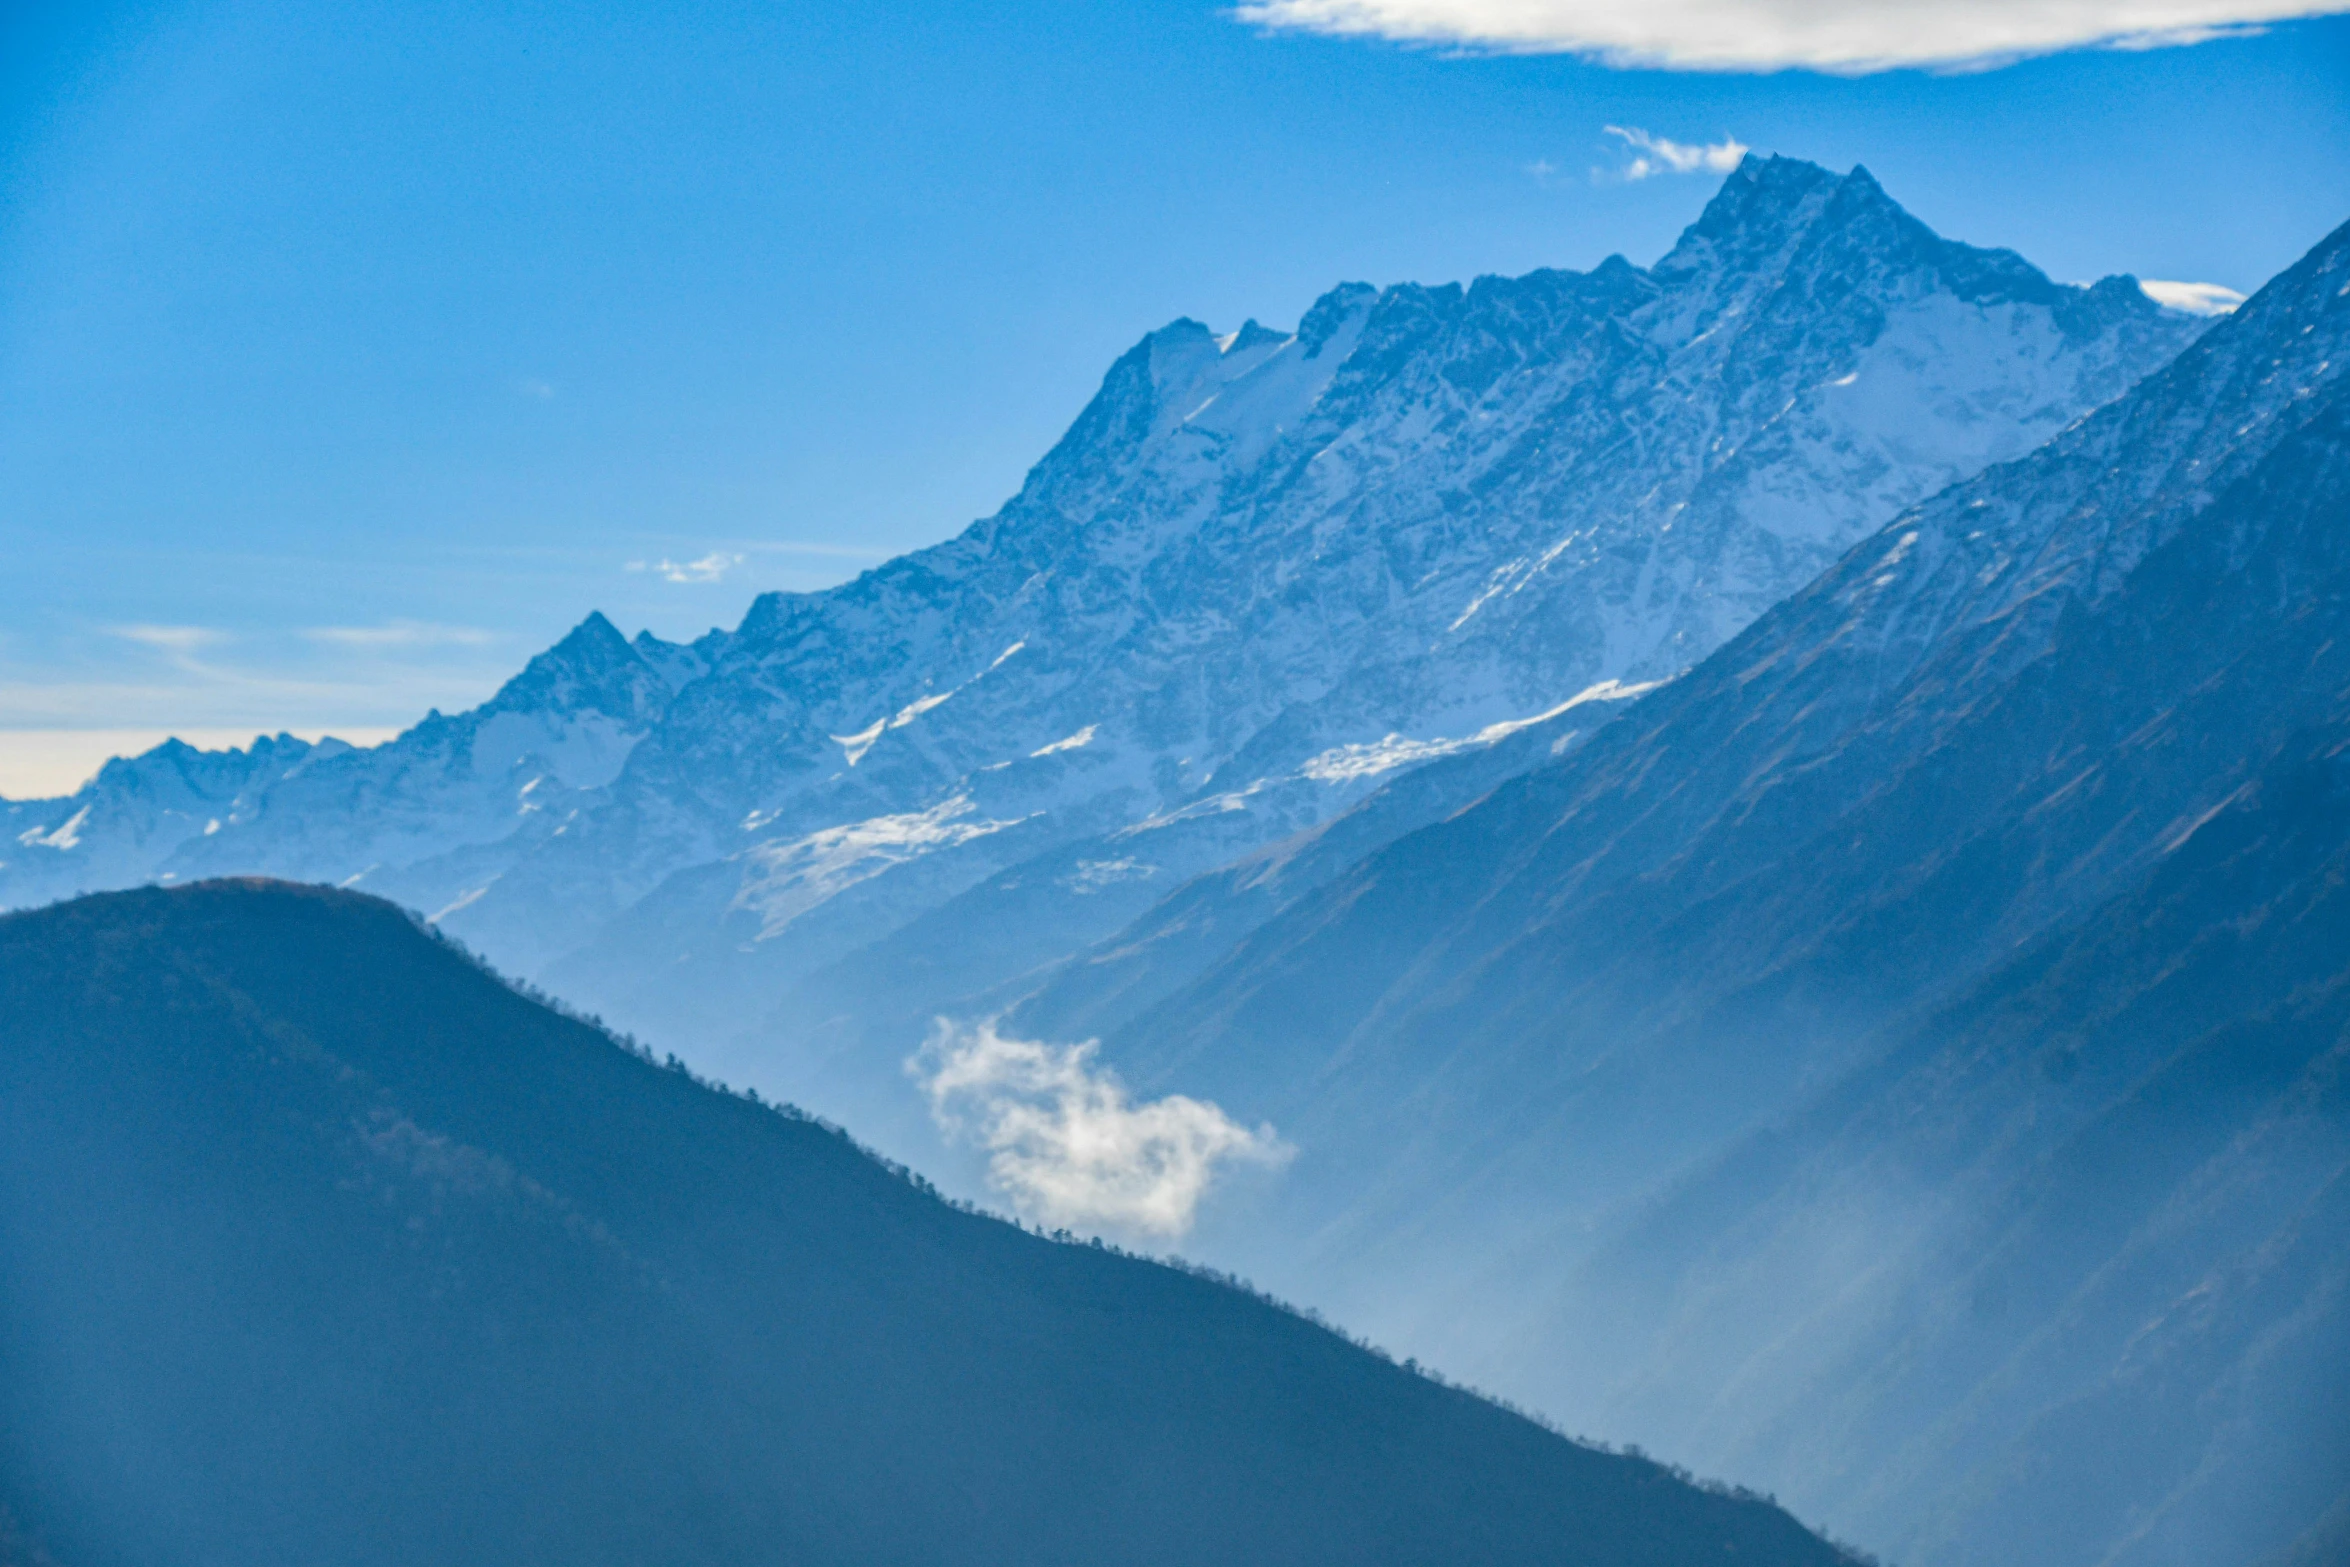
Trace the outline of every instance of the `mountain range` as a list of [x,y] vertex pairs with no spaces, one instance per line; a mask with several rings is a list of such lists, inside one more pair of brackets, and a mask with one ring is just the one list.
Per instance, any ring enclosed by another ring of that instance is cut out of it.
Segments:
[[[1577,745],[1617,699],[1679,674],[1911,502],[2040,443],[2171,358],[2205,323],[2159,306],[2127,278],[2062,286],[2014,255],[1939,239],[1858,169],[1841,176],[1792,159],[1749,159],[1663,260],[1444,287],[1335,288],[1290,333],[1178,321],[1138,343],[1010,503],[960,536],[820,594],[762,596],[738,628],[678,647],[591,618],[483,706],[362,751],[279,739],[227,757],[172,747],[111,766],[72,799],[8,806],[0,905],[26,906],[75,890],[253,872],[369,888],[420,910],[498,961],[631,1028],[681,1041],[700,1060],[853,1119],[892,1146],[916,1104],[898,1068],[937,1012],[1117,931],[1191,876],[1329,819],[1406,766],[1478,750],[1539,723],[1557,751]],[[886,1016],[863,1007],[874,971],[891,975]]]

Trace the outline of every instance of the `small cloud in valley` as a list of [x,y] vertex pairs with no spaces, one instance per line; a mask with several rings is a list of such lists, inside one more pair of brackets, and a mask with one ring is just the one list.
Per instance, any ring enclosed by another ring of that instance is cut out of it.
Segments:
[[1634,6],[1611,0],[1242,0],[1230,14],[1261,28],[1507,54],[1575,54],[1617,67],[1722,72],[1769,72],[1796,68],[1853,76],[1903,68],[1979,69],[2076,48],[2146,49],[2190,45],[2259,31],[2268,24],[2350,11],[2350,0],[2082,0],[2059,6],[2039,0],[1926,0],[1891,6],[1880,0],[1653,0]]
[[1229,1165],[1280,1166],[1294,1153],[1267,1125],[1245,1128],[1215,1105],[1178,1094],[1138,1102],[1114,1072],[1098,1063],[1095,1040],[1067,1046],[1007,1037],[991,1023],[962,1026],[942,1022],[908,1068],[919,1080],[942,1131],[987,1151],[989,1180],[1022,1214],[1054,1226],[1105,1229],[1171,1241],[1189,1231],[1211,1186]]

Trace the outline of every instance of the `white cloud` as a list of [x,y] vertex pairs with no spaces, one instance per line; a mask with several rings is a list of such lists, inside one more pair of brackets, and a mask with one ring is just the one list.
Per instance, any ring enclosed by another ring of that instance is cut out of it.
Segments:
[[1508,52],[1581,54],[1616,66],[1711,71],[1765,71],[1796,68],[1855,75],[1903,67],[1982,67],[2084,46],[2143,48],[2196,43],[2257,29],[2267,23],[2350,11],[2350,0],[1905,0],[1645,0],[1635,5],[1619,0],[1241,0],[1232,13],[1240,20],[1271,28]]
[[653,571],[669,582],[679,584],[702,584],[719,582],[746,558],[743,554],[713,551],[697,559],[680,563],[665,557],[656,562],[634,561],[626,563],[626,570],[633,572]]
[[447,646],[484,646],[496,640],[491,632],[475,628],[402,620],[396,620],[373,626],[331,626],[310,628],[302,634],[311,641],[357,649],[369,649]]
[[989,1178],[1022,1212],[1048,1224],[1133,1232],[1171,1240],[1186,1232],[1221,1166],[1235,1162],[1277,1167],[1293,1153],[1267,1126],[1245,1129],[1212,1104],[1177,1095],[1136,1103],[1115,1073],[1094,1063],[1097,1041],[1065,1046],[1003,1037],[990,1022],[962,1028],[942,1022],[923,1051],[907,1065],[920,1078],[938,1124],[951,1135],[969,1137],[989,1152]]
[[1713,144],[1685,144],[1652,135],[1644,129],[1605,125],[1605,133],[1621,139],[1634,154],[1620,172],[1622,179],[1636,181],[1660,174],[1726,173],[1736,168],[1750,148],[1730,137]]
[[217,672],[199,656],[206,650],[229,642],[233,639],[225,632],[206,627],[150,624],[132,624],[106,628],[115,636],[154,650],[168,666],[185,674],[211,678]]
[[2232,313],[2247,297],[2238,291],[2213,283],[2143,280],[2139,286],[2145,294],[2167,308],[2198,316],[2217,316]]

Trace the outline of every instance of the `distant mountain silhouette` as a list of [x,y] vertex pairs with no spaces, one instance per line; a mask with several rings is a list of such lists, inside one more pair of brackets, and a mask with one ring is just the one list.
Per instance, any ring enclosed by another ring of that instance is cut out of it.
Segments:
[[291,1563],[1311,1563],[1834,1564],[1843,1558],[1766,1501],[1704,1490],[1645,1460],[1575,1444],[1478,1398],[1413,1374],[1245,1291],[1093,1246],[1054,1242],[946,1204],[820,1124],[712,1089],[514,991],[389,904],[353,894],[245,881],[103,895],[0,919],[0,1497],[14,1504],[0,1559],[87,1567]]

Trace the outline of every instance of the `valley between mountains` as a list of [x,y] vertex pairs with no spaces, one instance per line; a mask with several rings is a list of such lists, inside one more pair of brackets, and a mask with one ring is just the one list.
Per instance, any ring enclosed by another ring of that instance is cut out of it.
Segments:
[[[344,1091],[271,1017],[324,1042],[321,1003],[219,946],[228,923],[256,919],[364,974],[374,939],[467,1008],[525,1007],[360,893],[391,900],[494,965],[709,1075],[805,1106],[965,1196],[1200,1258],[1556,1420],[1776,1496],[1797,1518],[1910,1567],[2287,1567],[2350,1551],[2350,935],[2341,892],[2350,792],[2350,229],[2221,319],[2165,308],[2126,277],[2081,286],[1929,231],[1862,171],[1750,156],[1655,265],[1328,292],[1292,331],[1176,322],[1139,342],[1000,513],[823,594],[763,596],[736,628],[673,645],[590,616],[485,703],[366,749],[280,737],[222,754],[174,744],[111,764],[69,799],[0,803],[0,964],[29,1006],[51,946],[96,963],[116,940],[199,941],[184,996],[258,998],[235,1026],[255,1076],[199,1078],[205,1110]],[[579,1025],[533,1013],[533,1049],[483,1089],[509,1109],[460,1136],[429,1077],[372,1054],[360,1143],[321,1131],[271,1202],[443,1135],[505,1162],[463,1246],[522,1225],[629,1314],[640,1289],[693,1316],[694,1378],[733,1376],[743,1319],[780,1299],[668,1240],[527,1104],[528,1073],[612,1073]],[[894,1187],[808,1125],[660,1081],[675,1125],[630,1144],[663,1170],[708,1127],[738,1178],[832,1183],[979,1297],[1073,1262]],[[1549,1485],[1678,1486],[1659,1470],[1617,1467],[1314,1338],[1327,1386]],[[1755,1530],[1780,1561],[1836,1558],[1777,1512],[1686,1488],[1691,1530]],[[162,1056],[92,1079],[148,1115]],[[1147,1303],[1197,1282],[1109,1268],[1097,1287]],[[1302,1332],[1295,1319],[1217,1298],[1242,1337]],[[976,1424],[936,1438],[938,1463],[983,1463]],[[350,895],[223,888],[225,875],[330,884]],[[163,1017],[182,991],[94,1002]],[[82,1094],[54,1061],[23,1092]],[[741,1510],[823,1507],[788,1488]],[[862,1256],[835,1234],[785,1244]]]

